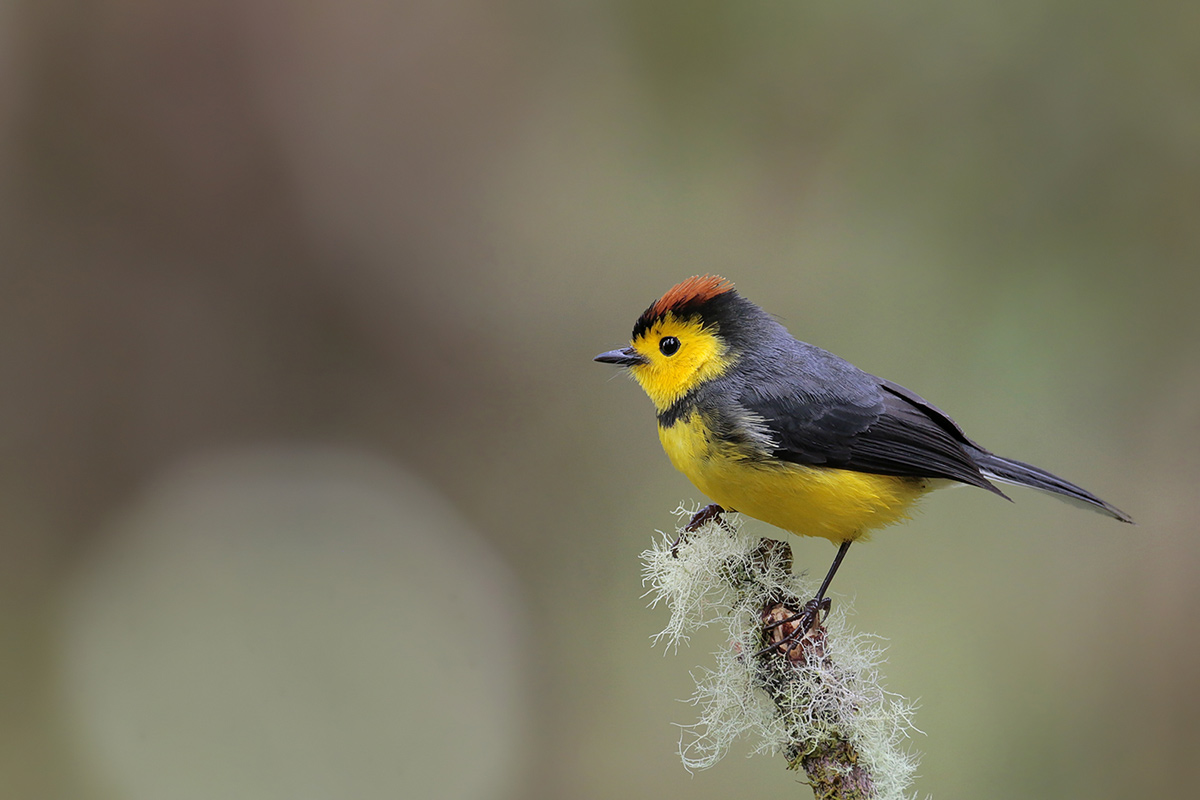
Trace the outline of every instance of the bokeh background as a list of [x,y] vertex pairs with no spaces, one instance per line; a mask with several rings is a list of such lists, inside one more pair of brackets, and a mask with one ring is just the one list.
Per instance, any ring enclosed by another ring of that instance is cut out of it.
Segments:
[[[856,609],[855,626],[888,638],[887,686],[919,702],[920,793],[952,798],[1189,797],[1200,787],[1200,536],[1200,314],[1200,5],[1172,2],[687,3],[680,0],[507,1],[15,0],[0,7],[0,797],[18,799],[807,797],[781,759],[730,757],[710,771],[689,776],[676,754],[693,669],[723,642],[703,636],[677,655],[651,649],[666,612],[645,608],[638,555],[696,493],[659,452],[649,401],[591,356],[622,343],[645,304],[689,274],[721,272],[798,335],[916,390],[948,410],[984,445],[1065,474],[1128,510],[1140,523],[1130,528],[1026,491],[1009,504],[965,488],[933,496],[915,521],[852,551],[835,587]],[[797,562],[821,573],[834,551],[818,540],[796,542]]]

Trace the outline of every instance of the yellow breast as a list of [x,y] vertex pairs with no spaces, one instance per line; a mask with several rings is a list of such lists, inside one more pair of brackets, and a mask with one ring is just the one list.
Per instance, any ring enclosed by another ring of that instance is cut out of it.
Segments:
[[800,465],[781,461],[750,460],[746,451],[714,437],[698,411],[668,427],[659,427],[660,440],[669,458],[703,493],[727,509],[732,509],[798,535],[820,536],[837,542],[861,538],[869,531],[904,519],[913,503],[932,487],[927,480],[862,473],[847,470]]

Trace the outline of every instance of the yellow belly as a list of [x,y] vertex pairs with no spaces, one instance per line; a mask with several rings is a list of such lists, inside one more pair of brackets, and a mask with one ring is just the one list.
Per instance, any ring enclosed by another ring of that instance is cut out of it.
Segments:
[[836,542],[861,538],[869,531],[907,518],[907,513],[915,501],[933,487],[931,481],[780,462],[750,461],[736,448],[712,439],[697,412],[667,428],[659,428],[660,440],[671,462],[716,503],[798,535],[825,537]]

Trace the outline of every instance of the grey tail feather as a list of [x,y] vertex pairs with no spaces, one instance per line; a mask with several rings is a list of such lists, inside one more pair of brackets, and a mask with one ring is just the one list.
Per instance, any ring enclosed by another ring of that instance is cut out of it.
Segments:
[[1132,518],[1126,513],[1084,489],[1038,467],[1022,462],[997,456],[977,447],[970,447],[968,451],[984,476],[991,480],[1013,485],[1029,487],[1049,493],[1068,502],[1094,510],[1126,523],[1133,523]]

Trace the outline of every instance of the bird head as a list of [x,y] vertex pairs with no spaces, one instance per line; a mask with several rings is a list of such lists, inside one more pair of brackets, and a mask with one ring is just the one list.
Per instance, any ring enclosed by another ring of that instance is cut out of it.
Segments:
[[750,309],[757,309],[737,294],[730,282],[718,276],[691,277],[673,287],[648,307],[635,323],[629,347],[599,354],[594,360],[626,367],[661,413],[696,387],[725,373],[740,354],[737,329],[739,319]]

